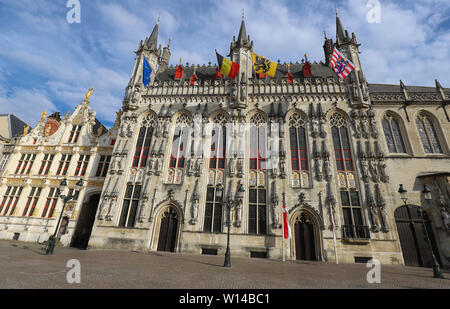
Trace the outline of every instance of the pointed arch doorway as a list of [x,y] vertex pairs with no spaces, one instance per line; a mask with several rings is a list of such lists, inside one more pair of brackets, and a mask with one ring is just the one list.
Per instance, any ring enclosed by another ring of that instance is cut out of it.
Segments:
[[298,260],[317,260],[316,252],[314,232],[314,225],[312,220],[306,213],[302,212],[297,217],[294,224],[295,251],[297,261]]
[[178,233],[179,217],[177,212],[173,206],[169,206],[161,215],[160,224],[159,234],[157,247],[157,251],[162,251],[175,252],[176,242]]

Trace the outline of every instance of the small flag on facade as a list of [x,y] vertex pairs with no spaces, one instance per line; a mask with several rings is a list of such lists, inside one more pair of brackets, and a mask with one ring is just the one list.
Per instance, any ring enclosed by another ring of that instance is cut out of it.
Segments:
[[181,64],[177,66],[175,74],[174,79],[177,80],[181,79],[183,75],[183,69]]
[[224,57],[217,53],[217,51],[216,50],[217,61],[218,59],[218,64],[220,68],[220,73],[227,76],[232,77],[230,78],[235,79],[239,71],[239,64],[236,63]]
[[330,64],[335,72],[342,80],[346,78],[354,68],[354,65],[349,60],[345,58],[343,54],[335,47],[332,56]]
[[284,234],[284,238],[286,239],[290,239],[291,237],[291,231],[288,220],[288,213],[287,213],[285,205],[283,205],[283,216]]
[[252,52],[252,56],[254,71],[255,69],[256,74],[261,74],[271,76],[271,77],[275,77],[276,69],[277,69],[277,65],[276,63],[269,60]]
[[220,79],[222,76],[221,72],[220,74],[220,69],[221,68],[217,67],[216,72],[216,79]]
[[144,58],[143,75],[143,83],[145,87],[150,83],[151,79],[152,68],[151,67],[145,57]]

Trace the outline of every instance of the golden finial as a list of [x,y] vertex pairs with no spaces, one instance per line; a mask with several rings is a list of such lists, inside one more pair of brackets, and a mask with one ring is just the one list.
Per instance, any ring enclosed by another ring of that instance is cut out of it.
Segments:
[[85,101],[89,102],[89,99],[92,94],[94,90],[94,89],[92,86],[86,94],[85,97]]
[[306,62],[308,61],[306,52],[304,55],[305,59],[305,63]]
[[245,13],[244,15],[245,11],[244,13],[244,8],[242,8],[242,20],[244,20],[244,19]]
[[180,57],[180,65],[182,62],[183,58]]
[[324,31],[323,29],[324,36],[326,40],[328,39],[326,33],[325,29]]
[[23,135],[21,136],[23,136],[27,135],[30,127],[29,125],[25,126],[24,127]]

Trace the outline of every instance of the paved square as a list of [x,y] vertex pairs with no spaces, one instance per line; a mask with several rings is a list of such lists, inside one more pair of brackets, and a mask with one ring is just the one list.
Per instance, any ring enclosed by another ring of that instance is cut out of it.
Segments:
[[[303,288],[309,289],[324,288],[437,288],[450,289],[450,271],[444,271],[445,279],[433,279],[431,268],[424,268],[381,265],[381,284],[369,284],[366,279],[368,269],[365,264],[336,264],[322,262],[288,261],[284,262],[275,260],[242,258],[231,257],[232,268],[222,268],[224,256],[214,256],[151,252],[139,252],[104,250],[88,250],[82,251],[77,249],[56,247],[53,256],[45,256],[43,245],[13,241],[0,241],[0,255],[2,259],[0,266],[0,288],[46,288],[50,289],[73,288],[170,288],[199,288],[238,289]],[[69,284],[66,279],[67,272],[71,269],[65,266],[70,259],[78,259],[81,265],[81,284]]]

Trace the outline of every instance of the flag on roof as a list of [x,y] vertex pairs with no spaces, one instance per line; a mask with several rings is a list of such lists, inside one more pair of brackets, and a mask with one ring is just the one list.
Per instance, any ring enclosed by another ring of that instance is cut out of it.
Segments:
[[291,72],[288,72],[286,76],[288,80],[288,83],[292,83],[293,81],[293,76]]
[[222,76],[221,72],[220,74],[220,69],[221,68],[217,67],[216,72],[216,79],[220,79]]
[[252,52],[252,57],[253,65],[254,69],[257,74],[262,74],[267,75],[273,77],[275,77],[276,69],[277,69],[277,65],[276,63],[269,60]]
[[183,75],[183,69],[181,64],[177,66],[175,74],[174,79],[177,80],[181,79]]
[[195,81],[198,79],[195,73],[196,72],[194,72],[190,79],[190,85],[194,85]]
[[144,58],[143,75],[143,83],[145,87],[150,83],[151,79],[150,76],[151,78],[152,69],[145,57]]
[[220,73],[227,76],[232,77],[230,78],[235,79],[239,71],[239,64],[236,63],[224,57],[217,53],[217,51],[216,50],[217,61],[218,59],[218,64],[220,68]]
[[354,68],[354,64],[347,59],[346,59],[342,53],[335,47],[332,56],[330,64],[335,72],[342,80],[346,78]]

